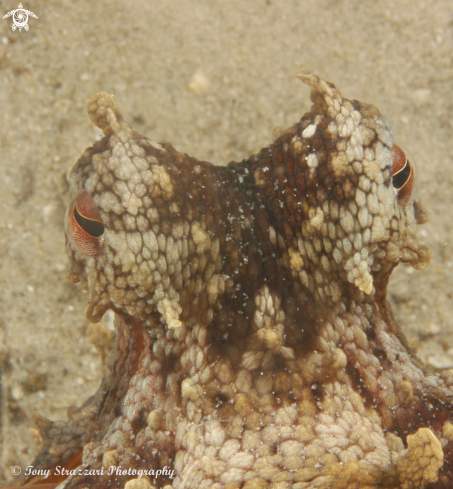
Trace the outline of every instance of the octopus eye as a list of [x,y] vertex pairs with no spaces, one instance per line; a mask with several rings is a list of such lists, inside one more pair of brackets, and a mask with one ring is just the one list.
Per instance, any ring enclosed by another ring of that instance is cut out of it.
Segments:
[[99,211],[90,194],[87,191],[83,191],[78,194],[69,207],[66,217],[66,231],[69,243],[74,250],[83,255],[90,256],[95,256],[100,253],[103,244],[105,228]]
[[74,216],[77,222],[82,229],[91,236],[97,238],[103,235],[104,231],[104,227],[103,223],[94,219],[87,218],[81,215],[78,210],[76,205],[74,211]]
[[411,199],[414,187],[414,170],[406,155],[401,148],[396,145],[393,145],[392,152],[393,159],[392,172],[392,183],[397,195],[398,202],[403,206],[407,204]]

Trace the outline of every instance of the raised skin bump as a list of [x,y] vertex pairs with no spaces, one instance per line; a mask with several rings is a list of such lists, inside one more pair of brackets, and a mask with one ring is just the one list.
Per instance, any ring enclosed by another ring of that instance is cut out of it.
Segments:
[[[386,287],[393,268],[402,261],[419,270],[429,264],[429,249],[415,234],[425,217],[415,194],[403,203],[391,180],[395,173],[392,132],[388,122],[373,106],[345,99],[335,86],[312,74],[302,73],[297,76],[311,86],[312,110],[285,132],[277,130],[273,144],[242,162],[219,168],[177,152],[169,143],[155,143],[134,132],[122,117],[111,95],[99,93],[87,102],[90,118],[106,136],[85,152],[71,171],[70,192],[74,198],[84,191],[91,196],[105,227],[103,248],[96,254],[88,257],[73,247],[69,233],[67,249],[71,264],[70,281],[81,281],[90,294],[86,314],[91,321],[99,320],[106,309],[113,308],[118,316],[116,337],[105,364],[106,375],[98,393],[64,422],[41,422],[44,445],[34,467],[51,466],[83,449],[83,464],[93,469],[114,465],[139,469],[172,468],[176,477],[149,481],[164,489],[301,488],[447,488],[453,484],[452,414],[453,377],[429,372],[412,353],[386,299]],[[122,487],[137,474],[114,477],[73,477],[66,487]]]

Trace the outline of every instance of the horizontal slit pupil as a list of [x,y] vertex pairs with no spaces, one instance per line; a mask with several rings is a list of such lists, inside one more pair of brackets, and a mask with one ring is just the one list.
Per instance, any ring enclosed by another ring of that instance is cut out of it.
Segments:
[[104,234],[104,227],[103,223],[96,221],[88,219],[79,214],[76,207],[74,209],[74,216],[77,222],[83,230],[89,234],[90,236],[98,238]]
[[405,164],[404,168],[394,175],[393,174],[392,181],[393,185],[396,190],[398,190],[402,188],[409,178],[410,176],[411,170],[410,165],[408,159]]

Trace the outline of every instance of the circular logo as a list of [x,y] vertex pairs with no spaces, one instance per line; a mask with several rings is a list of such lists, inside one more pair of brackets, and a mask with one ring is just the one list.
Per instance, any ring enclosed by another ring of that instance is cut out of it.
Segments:
[[11,468],[11,472],[12,474],[17,476],[18,475],[21,473],[21,468],[18,466],[12,466]]
[[22,28],[26,26],[28,21],[28,14],[26,10],[22,9],[16,9],[13,15],[13,21],[16,26],[17,27]]

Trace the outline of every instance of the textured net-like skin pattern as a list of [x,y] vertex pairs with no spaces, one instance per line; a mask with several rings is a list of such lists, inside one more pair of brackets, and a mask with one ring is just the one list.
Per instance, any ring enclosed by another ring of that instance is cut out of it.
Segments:
[[[84,189],[93,197],[105,226],[105,240],[98,256],[83,256],[67,244],[71,265],[69,280],[83,283],[89,293],[87,319],[97,322],[110,307],[118,314],[117,332],[105,365],[106,373],[100,390],[64,422],[52,423],[37,417],[44,444],[34,467],[49,467],[72,460],[83,449],[83,468],[105,468],[105,476],[71,476],[65,487],[154,487],[169,489],[443,488],[453,487],[452,376],[429,373],[411,351],[386,301],[386,286],[392,270],[401,261],[420,269],[429,263],[429,248],[416,238],[416,227],[426,219],[416,197],[402,207],[392,186],[392,132],[388,123],[374,106],[344,99],[335,86],[304,72],[298,76],[311,87],[312,109],[296,124],[280,134],[270,146],[245,161],[220,168],[178,152],[168,143],[158,144],[134,132],[120,114],[111,95],[100,93],[89,99],[88,110],[91,119],[106,135],[83,155],[71,171],[70,188],[73,199]],[[174,480],[164,475],[137,480],[137,475],[107,476],[107,467],[174,470]]]

